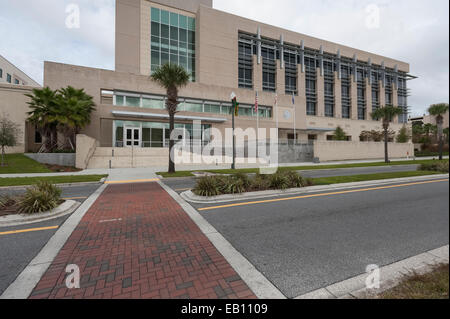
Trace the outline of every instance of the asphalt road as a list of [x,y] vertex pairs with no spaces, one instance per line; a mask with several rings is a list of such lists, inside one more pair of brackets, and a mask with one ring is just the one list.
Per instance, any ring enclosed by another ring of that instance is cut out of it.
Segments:
[[[0,295],[14,280],[45,245],[58,229],[52,229],[11,234],[2,235],[2,233],[20,230],[28,230],[37,228],[58,226],[62,225],[69,216],[65,216],[54,220],[44,222],[11,227],[0,227]],[[82,202],[99,188],[101,184],[87,184],[82,186],[62,187],[62,197],[67,198],[72,198],[77,201]],[[1,189],[0,196],[7,193],[11,195],[22,193],[24,190],[9,190]]]
[[[263,203],[201,211],[201,215],[209,221],[227,240],[288,297],[292,298],[334,283],[365,273],[366,267],[371,264],[382,266],[449,244],[449,182],[440,182],[350,193]],[[197,208],[206,206],[197,204]]]
[[[414,171],[418,169],[418,165],[400,165],[396,166],[391,166],[369,167],[353,168],[335,169],[315,170],[299,171],[302,176],[306,177],[317,178],[326,177],[343,176],[347,176],[365,174],[383,173],[394,172],[401,172]],[[180,193],[193,188],[195,186],[195,182],[196,178],[192,177],[188,177],[186,178],[168,178],[163,180],[163,182],[177,192]]]

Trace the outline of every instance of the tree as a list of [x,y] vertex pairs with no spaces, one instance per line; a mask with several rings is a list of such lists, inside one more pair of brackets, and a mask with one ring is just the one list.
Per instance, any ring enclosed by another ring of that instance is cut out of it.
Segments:
[[333,135],[333,140],[338,141],[346,141],[347,139],[347,135],[345,131],[339,126],[338,126],[335,131]]
[[406,143],[410,140],[411,136],[409,129],[405,126],[403,126],[399,131],[399,132],[396,139],[397,143]]
[[2,115],[0,118],[0,136],[1,158],[1,166],[5,166],[5,149],[8,147],[13,147],[18,145],[19,141],[19,136],[21,132],[19,125],[13,122],[6,117],[6,115]]
[[59,124],[59,128],[67,138],[72,149],[74,149],[76,144],[76,136],[81,130],[83,128],[90,123],[90,117],[92,112],[95,111],[95,104],[92,97],[84,92],[84,89],[76,89],[70,86],[60,89],[57,93],[56,102],[59,107],[60,111],[57,118]]
[[449,141],[449,128],[445,128],[443,131],[443,132],[445,139],[445,143],[447,143],[448,145]]
[[[151,77],[152,80],[156,82],[161,86],[166,89],[167,93],[166,109],[169,115],[169,127],[171,135],[173,131],[175,123],[175,116],[179,102],[178,101],[178,89],[185,86],[188,84],[190,76],[183,67],[171,63],[167,63],[155,70]],[[173,150],[175,142],[171,137],[169,143],[169,173],[175,173],[175,167]]]
[[28,104],[31,110],[31,111],[27,113],[29,115],[28,120],[30,123],[35,124],[40,133],[44,138],[44,145],[45,151],[49,152],[57,146],[58,118],[59,109],[56,100],[56,92],[47,87],[42,89],[33,89],[32,94],[24,94],[32,100]]
[[389,163],[388,147],[389,137],[389,128],[390,124],[396,116],[403,114],[403,110],[401,108],[389,105],[386,105],[375,110],[371,115],[374,120],[382,120],[382,124],[384,133],[385,157],[385,163]]
[[431,105],[428,111],[430,115],[435,116],[438,129],[439,149],[439,160],[443,160],[443,118],[444,114],[449,111],[449,104],[445,103],[439,103],[441,104],[437,104]]

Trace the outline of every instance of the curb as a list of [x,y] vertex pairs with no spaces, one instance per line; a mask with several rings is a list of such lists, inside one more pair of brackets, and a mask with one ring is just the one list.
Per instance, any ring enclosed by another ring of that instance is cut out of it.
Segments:
[[196,195],[190,190],[183,192],[180,196],[185,200],[192,203],[201,204],[211,204],[247,200],[270,197],[274,197],[298,194],[306,194],[316,192],[327,191],[360,187],[366,187],[382,185],[401,182],[405,182],[440,179],[449,177],[449,174],[441,174],[437,175],[429,175],[413,177],[368,181],[338,184],[289,189],[285,190],[274,190],[251,192],[241,194],[223,195],[211,197],[204,197]]
[[273,284],[260,272],[238,251],[209,223],[191,206],[182,199],[177,193],[160,181],[158,183],[181,207],[185,212],[200,229],[203,234],[208,238],[219,252],[248,286],[259,299],[286,299],[286,298],[277,287]]
[[369,274],[363,274],[319,289],[299,296],[293,299],[364,299],[373,298],[385,291],[394,287],[400,282],[403,277],[409,273],[415,272],[422,274],[432,271],[433,266],[440,264],[449,264],[449,245],[447,245],[400,261],[380,268],[380,289],[370,289],[366,288],[366,280]]
[[50,211],[37,214],[29,215],[22,214],[20,215],[8,215],[0,217],[0,228],[3,227],[17,226],[35,223],[51,220],[61,217],[65,216],[72,213],[81,205],[79,202],[71,200],[67,200],[59,206]]
[[[72,183],[54,184],[55,185],[59,187],[65,187],[80,186],[89,185],[100,184],[104,184],[104,180],[107,178],[102,178],[100,181],[96,182],[88,182]],[[25,190],[33,185],[21,185],[19,186],[4,186],[0,187],[0,190]]]
[[33,290],[52,262],[64,245],[74,230],[88,210],[95,202],[107,186],[108,185],[103,185],[93,193],[65,222],[57,231],[37,255],[26,267],[9,287],[0,295],[0,299],[25,299],[29,297]]

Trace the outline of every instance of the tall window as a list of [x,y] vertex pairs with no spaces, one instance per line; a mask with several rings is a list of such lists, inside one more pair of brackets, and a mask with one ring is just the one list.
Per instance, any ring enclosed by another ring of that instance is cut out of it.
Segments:
[[399,77],[398,83],[398,106],[403,109],[404,113],[403,114],[399,116],[399,122],[402,123],[407,123],[408,112],[407,99],[407,85],[406,78],[402,77]]
[[351,92],[350,85],[351,81],[350,76],[350,70],[348,65],[341,65],[341,82],[342,104],[342,118],[350,119],[351,97]]
[[357,71],[357,82],[358,112],[358,119],[361,120],[365,120],[366,118],[366,97],[365,92],[366,88],[365,81],[365,74],[363,69],[358,68]]
[[372,85],[371,83],[372,101],[372,111],[373,111],[377,110],[380,106],[379,91],[379,83],[380,77],[378,72],[374,71],[372,71],[371,74],[371,79]]
[[7,81],[8,83],[12,83],[12,78],[10,74],[7,74]]
[[0,78],[3,78],[3,71],[0,67]]
[[295,94],[295,96],[298,92],[297,91],[297,69],[298,71],[297,62],[297,54],[293,51],[285,50],[284,54],[285,68],[285,93],[289,95]]
[[239,59],[238,63],[239,67],[238,83],[240,88],[244,88],[251,89],[253,88],[253,82],[252,78],[253,74],[253,52],[251,43],[244,40],[239,40]]
[[392,77],[390,74],[386,74],[386,78],[385,93],[385,101],[386,105],[392,105],[393,101],[392,96]]
[[151,71],[153,72],[160,66],[169,62],[176,64],[185,68],[187,72],[191,74],[191,80],[195,82],[195,18],[185,16],[156,8],[151,8]]
[[263,90],[265,91],[276,92],[276,55],[275,48],[263,46],[261,52],[262,50],[263,70]]
[[316,65],[316,61],[315,57],[305,57],[305,64],[306,76],[305,74],[306,82],[306,89],[307,115],[317,115],[317,102],[316,83],[317,73]]
[[334,102],[335,104],[334,97],[334,75],[333,62],[328,61],[324,61],[324,90],[325,98],[324,96],[325,108],[325,116],[328,117],[334,117]]

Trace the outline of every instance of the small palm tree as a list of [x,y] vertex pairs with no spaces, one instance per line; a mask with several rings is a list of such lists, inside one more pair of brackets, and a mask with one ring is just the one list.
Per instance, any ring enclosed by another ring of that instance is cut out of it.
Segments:
[[388,147],[389,133],[389,128],[390,124],[396,116],[402,115],[404,111],[401,108],[389,105],[385,105],[387,106],[381,107],[374,111],[371,115],[374,120],[382,120],[382,124],[384,133],[385,157],[385,163],[389,163]]
[[443,115],[449,111],[449,104],[445,103],[439,103],[441,104],[437,104],[431,105],[428,111],[430,115],[435,116],[438,129],[439,147],[439,160],[443,160],[443,120]]
[[47,87],[40,89],[33,89],[32,94],[24,94],[32,100],[28,104],[31,110],[28,114],[28,121],[35,125],[44,138],[44,145],[45,151],[50,152],[57,144],[57,139],[58,123],[57,116],[59,109],[56,100],[56,92]]
[[[168,63],[158,68],[151,76],[151,79],[156,82],[161,86],[166,89],[167,93],[166,109],[169,115],[170,131],[171,135],[173,131],[175,123],[175,115],[177,112],[177,108],[179,104],[178,99],[178,89],[185,86],[188,84],[190,76],[183,67],[169,63]],[[175,173],[175,166],[173,154],[173,149],[175,142],[171,137],[169,143],[169,173]]]
[[76,145],[76,136],[81,130],[83,128],[90,123],[91,114],[95,109],[95,104],[93,100],[93,97],[85,93],[84,89],[76,89],[70,86],[58,90],[57,103],[61,112],[58,113],[58,121],[60,125],[60,128],[68,138],[71,147],[74,149]]

